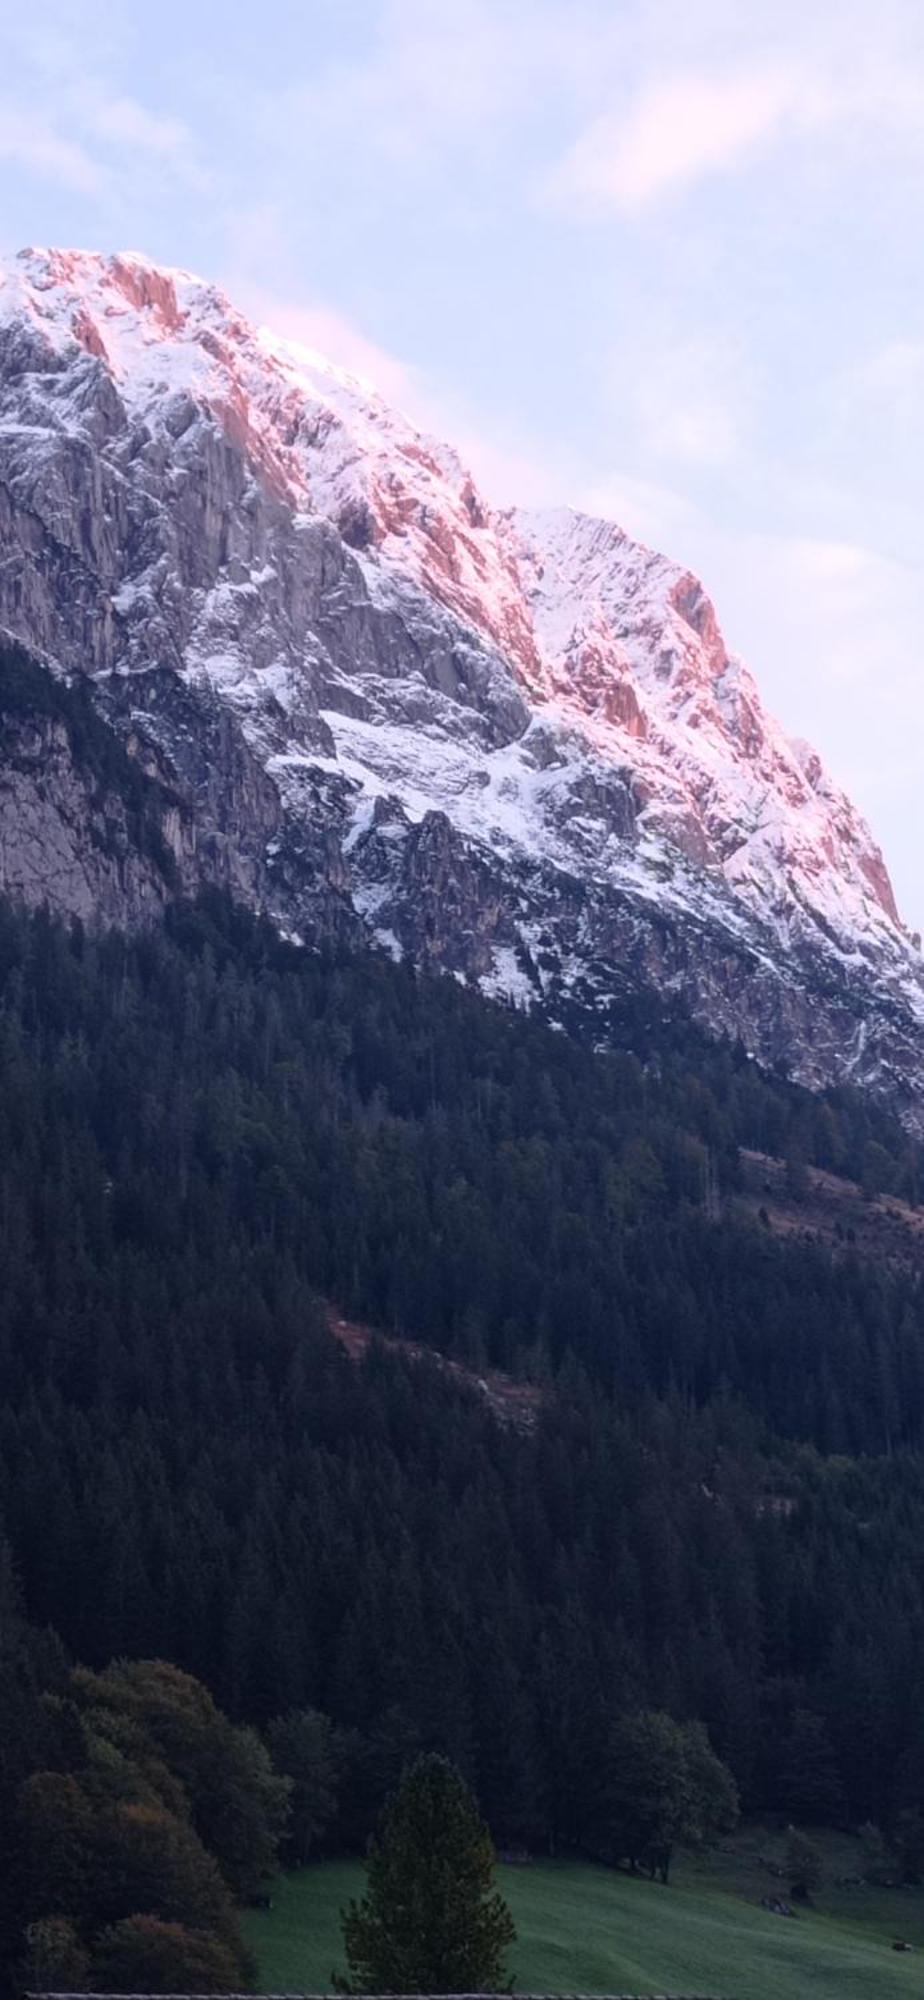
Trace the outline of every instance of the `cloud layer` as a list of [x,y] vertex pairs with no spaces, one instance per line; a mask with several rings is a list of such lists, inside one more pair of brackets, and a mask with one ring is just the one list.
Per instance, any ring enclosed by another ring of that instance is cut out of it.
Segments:
[[613,209],[632,213],[671,190],[693,183],[705,175],[732,168],[775,141],[815,127],[834,112],[831,97],[793,68],[738,70],[723,77],[692,73],[661,78],[643,88],[624,112],[597,117],[574,143],[549,182],[552,193],[593,210]]

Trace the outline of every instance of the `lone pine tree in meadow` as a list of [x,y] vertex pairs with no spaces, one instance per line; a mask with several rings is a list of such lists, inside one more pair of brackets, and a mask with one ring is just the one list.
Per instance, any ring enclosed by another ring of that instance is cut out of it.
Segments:
[[368,1858],[366,1895],[350,1904],[342,1919],[349,1978],[336,1980],[339,1991],[390,1994],[428,1994],[506,1991],[504,1953],[516,1936],[508,1906],[493,1886],[494,1849],[473,1795],[458,1770],[444,1757],[427,1753],[408,1767],[386,1811]]

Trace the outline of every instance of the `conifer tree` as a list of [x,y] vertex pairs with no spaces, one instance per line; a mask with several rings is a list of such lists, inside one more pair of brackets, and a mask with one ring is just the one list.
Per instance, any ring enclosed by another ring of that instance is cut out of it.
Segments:
[[336,1981],[340,1991],[391,1994],[490,1992],[510,1989],[504,1978],[504,1956],[516,1933],[504,1898],[493,1887],[494,1851],[474,1798],[459,1771],[445,1758],[427,1753],[409,1766],[387,1810],[368,1859],[366,1892],[360,1903],[352,1900],[342,1920],[349,1979]]

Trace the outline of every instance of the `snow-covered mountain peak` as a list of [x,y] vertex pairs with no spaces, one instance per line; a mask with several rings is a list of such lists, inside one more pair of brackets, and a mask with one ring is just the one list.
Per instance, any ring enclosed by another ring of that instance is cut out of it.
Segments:
[[218,288],[185,271],[157,267],[134,252],[107,257],[85,251],[29,250],[0,276],[0,315],[17,312],[59,356],[74,342],[105,365],[129,408],[156,423],[171,396],[188,395],[215,414],[273,491],[299,510],[327,515],[357,551],[376,549],[382,562],[414,580],[513,654],[528,677],[538,677],[538,663],[509,556],[497,539],[492,518],[453,448],[424,435],[358,378],[299,344],[249,323]]
[[763,708],[756,685],[745,665],[726,648],[713,605],[695,575],[634,541],[617,526],[564,510],[511,516],[523,547],[521,570],[542,658],[554,684],[553,698],[567,713],[579,708],[600,751],[630,760],[651,823],[670,833],[695,858],[721,868],[740,893],[764,903],[773,885],[795,887],[800,908],[806,903],[842,932],[899,922],[885,864],[863,820],[826,774],[817,753],[793,742]]
[[[0,620],[51,657],[92,672],[102,689],[136,676],[131,728],[139,730],[140,670],[167,663],[190,690],[207,684],[261,762],[291,824],[323,824],[340,896],[390,947],[413,948],[394,869],[422,865],[416,834],[440,814],[481,880],[487,904],[430,954],[478,973],[489,988],[541,995],[607,979],[630,935],[659,934],[643,975],[699,1004],[706,935],[725,941],[734,999],[713,988],[708,1015],[759,1044],[733,961],[773,971],[779,1009],[787,981],[803,989],[811,962],[855,1001],[859,971],[918,1031],[924,1007],[920,956],[899,922],[884,862],[864,822],[814,753],[768,717],[749,671],[727,648],[713,605],[697,577],[610,523],[569,511],[492,510],[451,446],[423,434],[364,381],[297,343],[251,323],[216,286],[138,255],[43,249],[0,265],[0,517],[19,538],[20,575],[0,570]],[[879,1064],[864,1026],[844,1068]],[[293,920],[272,866],[280,920]],[[157,756],[167,755],[168,726],[158,724]]]

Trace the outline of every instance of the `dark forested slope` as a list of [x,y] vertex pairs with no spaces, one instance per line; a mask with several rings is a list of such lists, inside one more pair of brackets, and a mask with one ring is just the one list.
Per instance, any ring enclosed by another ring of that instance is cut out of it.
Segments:
[[[163,930],[97,939],[3,908],[0,924],[0,1508],[34,1621],[53,1624],[82,1659],[161,1654],[201,1675],[235,1715],[260,1722],[296,1703],[332,1715],[350,1768],[348,1841],[414,1744],[438,1743],[470,1772],[502,1840],[590,1839],[598,1750],[615,1714],[639,1702],[703,1718],[753,1806],[886,1819],[924,1795],[924,1722],[913,1694],[924,1666],[924,1300],[914,1268],[882,1269],[843,1249],[786,1240],[726,1211],[742,1145],[789,1158],[793,1187],[807,1161],[915,1196],[919,1161],[905,1136],[858,1100],[813,1100],[674,1023],[628,1011],[608,1024],[615,1052],[602,1056],[460,989],[367,957],[331,963],[293,950],[251,919],[217,905],[172,911]],[[452,1379],[379,1349],[357,1368],[329,1337],[318,1296],[386,1330],[543,1381],[541,1419],[528,1434],[504,1428]]]

